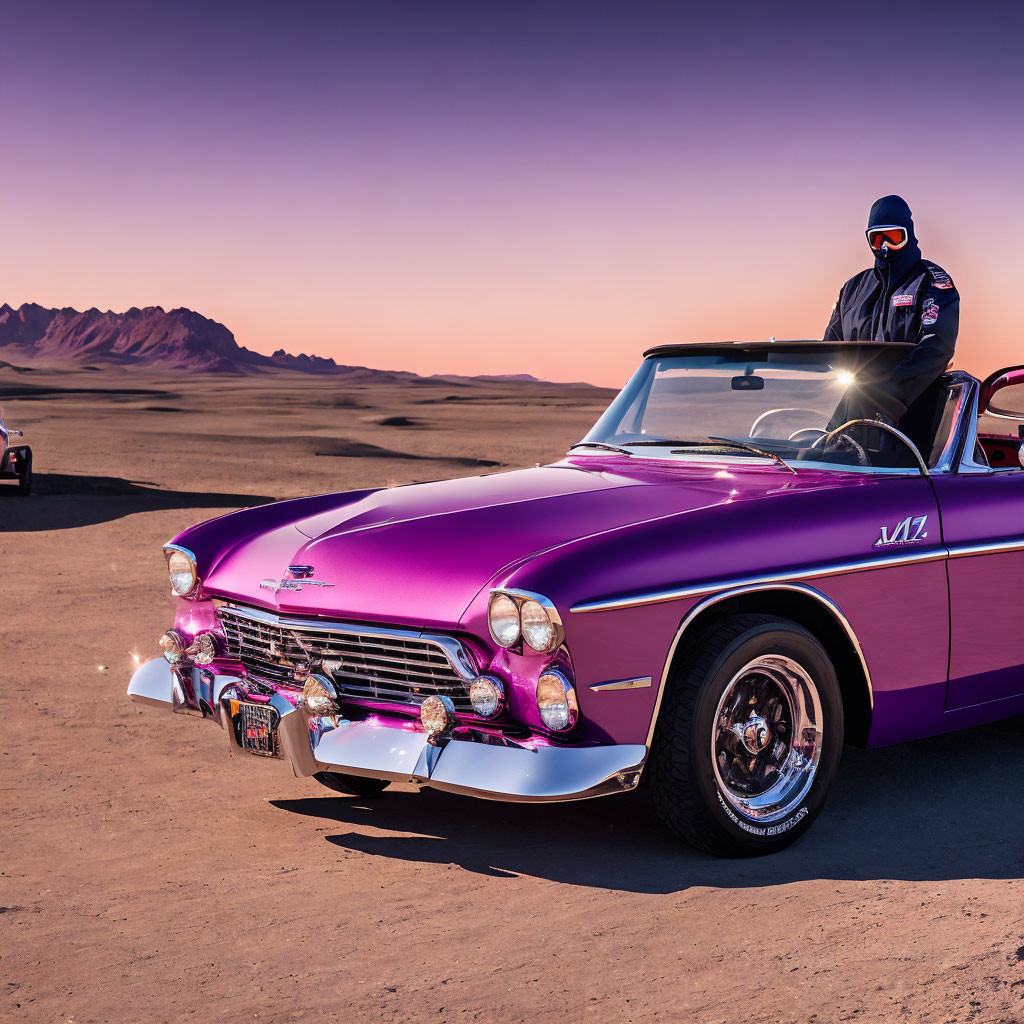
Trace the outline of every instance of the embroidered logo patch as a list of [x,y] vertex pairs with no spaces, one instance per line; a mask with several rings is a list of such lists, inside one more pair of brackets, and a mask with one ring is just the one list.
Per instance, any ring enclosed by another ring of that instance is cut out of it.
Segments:
[[953,289],[953,282],[947,273],[934,267],[931,271],[934,286],[939,289]]
[[936,302],[932,298],[927,298],[924,302],[922,308],[922,325],[929,326],[936,323],[939,315],[939,308]]
[[914,295],[909,293],[899,294],[893,296],[892,303],[893,307],[912,306],[914,303]]

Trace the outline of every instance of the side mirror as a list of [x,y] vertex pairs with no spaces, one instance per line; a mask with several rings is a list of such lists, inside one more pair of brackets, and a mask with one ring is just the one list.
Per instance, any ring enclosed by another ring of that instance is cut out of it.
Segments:
[[1024,367],[1012,367],[996,372],[983,383],[979,409],[980,413],[1002,418],[1024,421]]

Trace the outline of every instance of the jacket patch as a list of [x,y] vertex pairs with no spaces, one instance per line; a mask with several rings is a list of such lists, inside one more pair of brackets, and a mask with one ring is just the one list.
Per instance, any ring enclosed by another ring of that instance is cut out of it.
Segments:
[[910,306],[914,305],[914,295],[909,293],[899,294],[893,296],[892,303],[893,307]]
[[922,325],[927,326],[931,326],[937,322],[939,314],[939,306],[932,298],[926,298],[922,307]]
[[932,277],[934,286],[939,289],[953,289],[953,282],[947,273],[937,268],[928,268]]

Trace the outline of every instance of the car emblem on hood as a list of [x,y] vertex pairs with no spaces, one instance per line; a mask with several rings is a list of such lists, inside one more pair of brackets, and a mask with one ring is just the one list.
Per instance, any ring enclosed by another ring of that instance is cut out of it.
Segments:
[[282,590],[299,591],[305,586],[325,588],[334,586],[334,584],[319,580],[311,579],[284,579],[276,580],[272,579],[262,579],[259,584],[259,588],[269,590],[275,593]]

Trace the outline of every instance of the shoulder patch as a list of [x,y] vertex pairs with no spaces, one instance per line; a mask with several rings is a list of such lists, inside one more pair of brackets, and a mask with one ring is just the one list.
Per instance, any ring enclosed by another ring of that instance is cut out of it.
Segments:
[[934,287],[941,289],[952,289],[954,286],[952,281],[948,274],[940,268],[929,264],[928,269],[931,276]]
[[922,325],[926,326],[930,326],[936,323],[939,317],[939,306],[932,298],[926,298],[922,306]]

